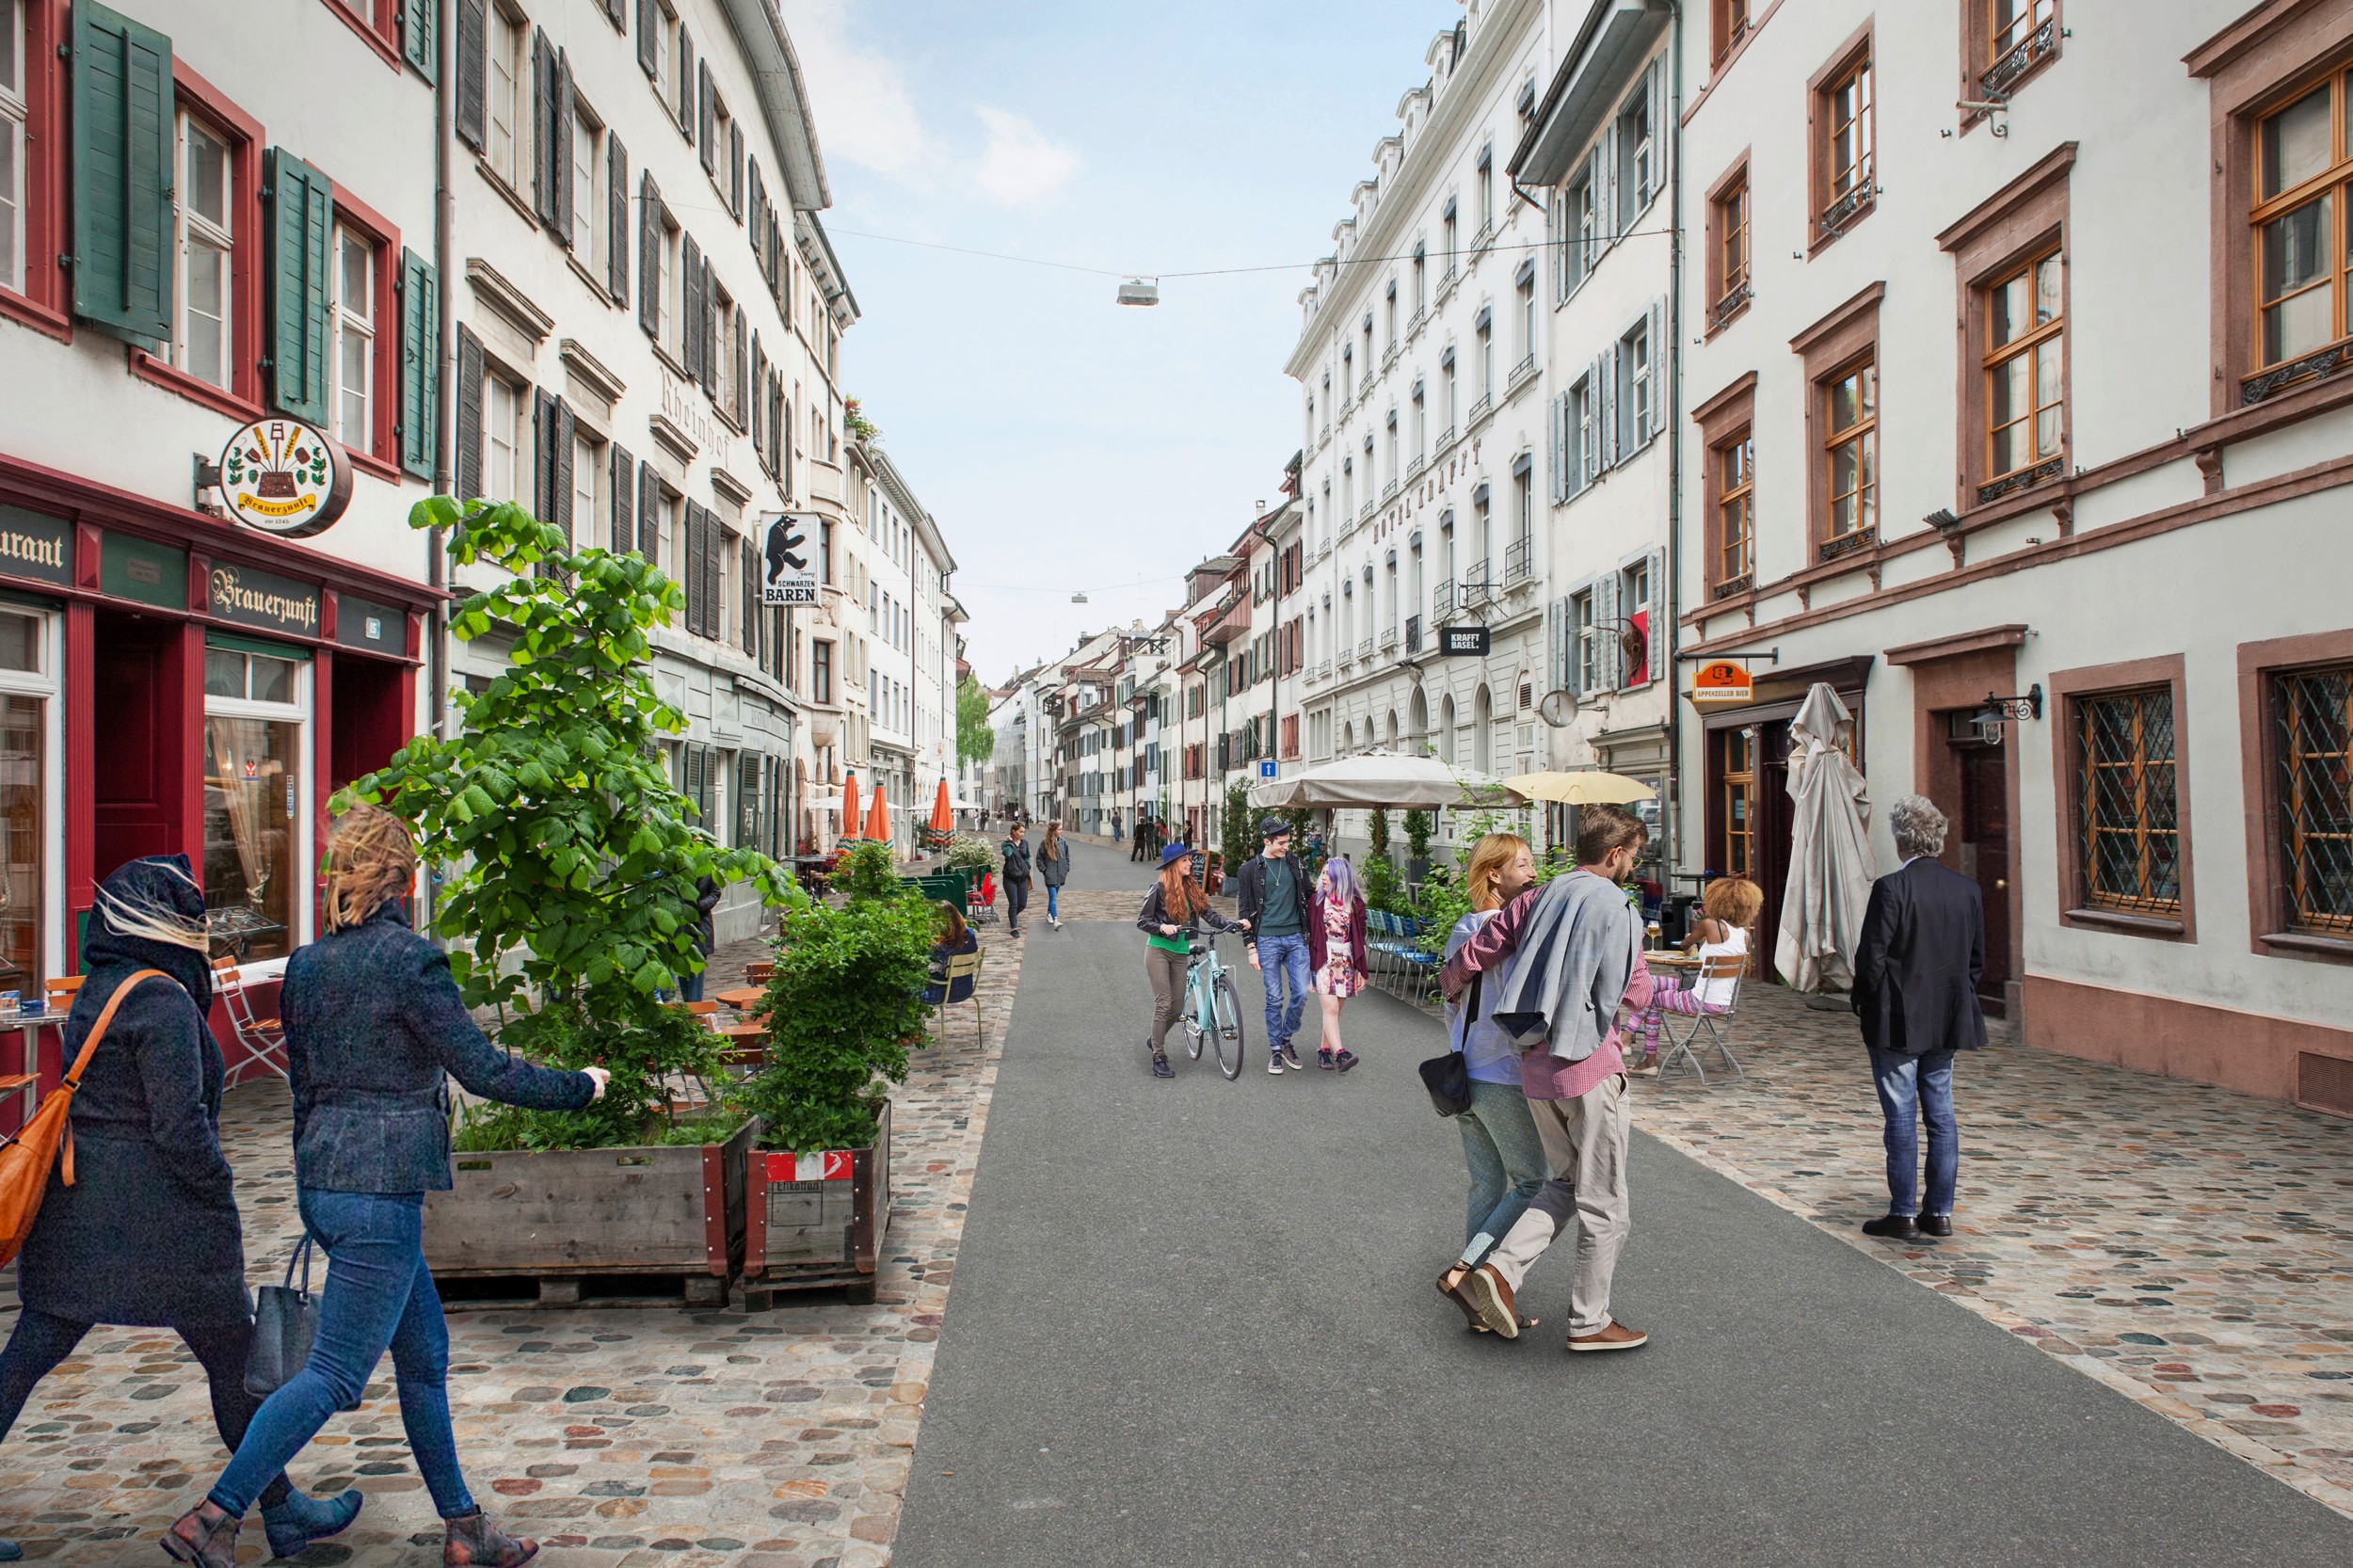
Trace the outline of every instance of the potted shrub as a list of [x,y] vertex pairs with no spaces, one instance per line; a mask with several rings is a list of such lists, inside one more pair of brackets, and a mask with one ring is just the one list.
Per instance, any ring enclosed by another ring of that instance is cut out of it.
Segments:
[[1405,813],[1404,824],[1408,847],[1406,873],[1409,883],[1420,884],[1430,872],[1430,842],[1433,826],[1433,812],[1415,808]]
[[[682,975],[700,968],[695,901],[697,881],[753,881],[773,904],[795,897],[776,865],[756,853],[717,849],[668,776],[657,741],[684,728],[683,716],[657,699],[648,675],[648,631],[681,609],[683,593],[639,555],[578,549],[516,504],[431,498],[412,509],[412,527],[446,529],[452,561],[501,568],[502,580],[458,606],[452,626],[460,638],[511,637],[508,670],[479,694],[457,693],[458,730],[442,740],[422,735],[340,797],[379,803],[408,819],[440,881],[430,930],[452,942],[451,965],[468,1004],[495,1010],[501,1046],[557,1065],[604,1064],[613,1074],[604,1100],[584,1112],[550,1113],[504,1108],[471,1112],[456,1133],[456,1190],[427,1196],[424,1249],[438,1274],[539,1276],[541,1300],[577,1300],[584,1281],[609,1274],[665,1274],[688,1301],[720,1299],[742,1227],[742,1168],[756,1129],[740,1116],[710,1109],[721,1041],[697,1018],[663,1004]],[[701,1109],[680,1116],[672,1084],[700,1089]]]
[[770,1043],[764,1068],[736,1086],[729,1101],[760,1128],[746,1180],[743,1304],[758,1308],[776,1288],[842,1284],[853,1302],[869,1302],[889,1209],[889,1084],[906,1078],[909,1042],[921,1039],[929,1008],[921,999],[935,936],[934,907],[896,879],[886,847],[865,842],[849,852],[840,883],[847,896],[840,909],[810,902],[785,912],[777,941],[776,968],[764,999]]

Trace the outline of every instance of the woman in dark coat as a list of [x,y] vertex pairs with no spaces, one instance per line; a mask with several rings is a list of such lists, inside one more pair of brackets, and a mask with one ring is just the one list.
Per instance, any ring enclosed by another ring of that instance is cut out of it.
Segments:
[[[242,1439],[258,1403],[243,1387],[252,1331],[239,1215],[216,1126],[225,1072],[222,1054],[204,1019],[213,996],[203,899],[184,856],[130,861],[108,877],[98,892],[83,950],[90,968],[64,1028],[64,1062],[70,1069],[109,998],[138,969],[161,969],[169,979],[145,978],[125,995],[81,1079],[71,1111],[74,1184],[66,1185],[60,1159],[19,1259],[20,1318],[0,1358],[0,1438],[6,1435],[40,1378],[69,1357],[93,1324],[173,1328],[206,1371],[218,1435],[232,1448]],[[326,1503],[294,1493],[277,1471],[261,1497],[272,1549],[286,1557],[350,1524],[362,1499],[357,1490]],[[18,1547],[0,1541],[0,1561],[19,1559]]]
[[444,1564],[512,1568],[536,1555],[536,1543],[504,1536],[472,1500],[458,1466],[447,1398],[448,1336],[441,1306],[422,1250],[423,1195],[451,1189],[448,1075],[480,1097],[535,1109],[579,1110],[604,1093],[605,1070],[553,1071],[502,1053],[477,1029],[454,983],[446,956],[411,929],[402,903],[415,881],[416,851],[402,822],[364,805],[339,821],[329,846],[320,917],[326,934],[291,958],[280,997],[295,1099],[295,1160],[299,1212],[330,1261],[309,1363],[265,1401],[207,1499],[174,1523],[161,1543],[172,1558],[206,1568],[233,1568],[239,1522],[266,1478],[307,1445],[332,1416],[360,1398],[371,1371],[390,1349],[408,1443],[445,1526]]

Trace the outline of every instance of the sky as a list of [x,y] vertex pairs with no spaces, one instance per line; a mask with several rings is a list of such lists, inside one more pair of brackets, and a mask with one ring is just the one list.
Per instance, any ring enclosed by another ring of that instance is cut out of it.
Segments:
[[[1426,77],[1425,48],[1461,17],[1460,0],[1188,0],[1173,6],[917,0],[782,0],[814,112],[834,206],[823,215],[862,314],[843,342],[843,382],[940,528],[957,565],[952,589],[968,613],[967,656],[986,684],[1068,649],[1080,635],[1180,606],[1184,571],[1228,544],[1277,492],[1302,430],[1298,387],[1282,371],[1301,329],[1298,298],[1405,93]],[[868,237],[884,236],[1161,278],[1158,308],[1114,305],[1119,278],[963,255]],[[1275,270],[1177,280],[1176,271],[1272,265]]]

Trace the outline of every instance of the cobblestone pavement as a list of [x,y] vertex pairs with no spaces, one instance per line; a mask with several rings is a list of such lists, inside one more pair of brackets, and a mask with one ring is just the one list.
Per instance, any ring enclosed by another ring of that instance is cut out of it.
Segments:
[[[1019,969],[1022,947],[983,928],[988,953],[978,985],[986,1046],[972,1048],[968,1013],[952,1010],[947,1062],[926,1049],[895,1101],[892,1218],[874,1306],[854,1308],[827,1291],[752,1316],[661,1308],[452,1312],[452,1401],[468,1480],[487,1508],[543,1541],[551,1568],[871,1568],[888,1561]],[[200,1372],[168,1331],[100,1329],[37,1392],[0,1454],[0,1537],[20,1541],[28,1558],[89,1568],[160,1561],[153,1539],[226,1462],[214,1433]],[[359,1486],[370,1498],[356,1527],[297,1560],[367,1567],[439,1563],[440,1527],[406,1448],[387,1361],[358,1413],[337,1417],[291,1472],[309,1490]],[[274,1280],[296,1240],[287,1096],[275,1080],[232,1092],[224,1109],[224,1138],[238,1178],[251,1283]],[[714,956],[712,989],[735,984],[760,944],[736,943]],[[13,1270],[0,1275],[0,1330],[15,1319]],[[257,1514],[248,1523],[240,1560],[265,1559]]]

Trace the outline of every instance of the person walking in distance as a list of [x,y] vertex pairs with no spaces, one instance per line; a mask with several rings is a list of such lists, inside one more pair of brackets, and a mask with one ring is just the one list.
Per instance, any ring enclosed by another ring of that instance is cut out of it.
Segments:
[[1064,840],[1059,824],[1049,822],[1034,853],[1033,862],[1036,873],[1045,886],[1047,896],[1047,920],[1051,929],[1060,930],[1058,904],[1059,893],[1069,875],[1071,854],[1067,843]]
[[1154,1077],[1165,1079],[1175,1076],[1164,1051],[1165,1033],[1180,1018],[1185,1005],[1192,938],[1188,928],[1197,923],[1218,932],[1247,927],[1248,921],[1228,922],[1211,907],[1205,892],[1190,876],[1190,852],[1181,843],[1168,845],[1160,855],[1160,870],[1139,912],[1137,926],[1146,934],[1145,968],[1155,999],[1155,1012],[1147,1040]]
[[1472,975],[1495,973],[1507,956],[1517,956],[1495,990],[1492,1016],[1522,1047],[1521,1083],[1552,1174],[1497,1246],[1463,1280],[1486,1328],[1508,1338],[1520,1332],[1515,1295],[1527,1272],[1574,1212],[1579,1228],[1567,1348],[1574,1352],[1640,1348],[1649,1336],[1614,1321],[1609,1309],[1615,1266],[1631,1222],[1625,1177],[1629,1123],[1619,1008],[1640,1012],[1650,1004],[1652,986],[1641,954],[1642,925],[1621,886],[1633,872],[1648,837],[1641,820],[1614,806],[1591,806],[1580,810],[1574,871],[1522,893],[1470,938],[1441,969],[1440,987],[1449,1000],[1464,993]]
[[1321,1016],[1318,1065],[1327,1070],[1350,1071],[1359,1059],[1341,1043],[1340,1018],[1346,1000],[1363,989],[1369,980],[1366,941],[1367,905],[1348,858],[1337,856],[1323,864],[1307,920],[1308,956]]
[[[1889,822],[1901,865],[1873,885],[1856,956],[1852,1008],[1859,1018],[1883,1114],[1889,1210],[1861,1226],[1865,1235],[1891,1240],[1950,1236],[1958,1170],[1958,1128],[1951,1091],[1955,1051],[1982,1048],[1987,1036],[1977,994],[1983,971],[1985,938],[1981,890],[1977,882],[1940,864],[1948,824],[1934,803],[1917,794],[1898,798],[1889,808]],[[1919,1195],[1919,1127],[1927,1130],[1926,1205]]]
[[1268,815],[1259,824],[1263,850],[1240,868],[1236,877],[1238,920],[1248,928],[1246,942],[1252,966],[1262,973],[1271,1074],[1305,1067],[1292,1043],[1304,1018],[1311,975],[1307,931],[1309,887],[1301,862],[1290,851],[1290,826],[1284,818]]
[[[1020,936],[1020,916],[1028,904],[1032,867],[1030,849],[1025,840],[1025,826],[1016,822],[1000,845],[1003,882],[1008,916],[1008,935],[1016,937]],[[1059,824],[1049,824],[1048,832],[1054,832]]]

